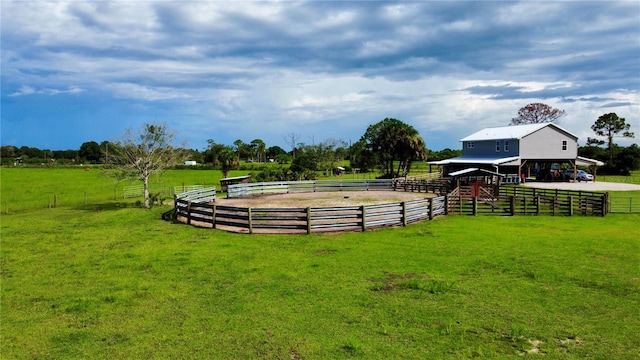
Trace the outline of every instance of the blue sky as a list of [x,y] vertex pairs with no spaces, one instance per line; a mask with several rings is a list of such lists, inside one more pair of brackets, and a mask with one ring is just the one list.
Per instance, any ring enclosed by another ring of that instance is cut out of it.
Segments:
[[637,138],[616,140],[626,146],[640,139],[640,1],[433,2],[335,1],[237,1],[1,1],[1,144],[56,150],[77,149],[85,141],[118,140],[126,129],[155,121],[166,123],[189,148],[204,150],[208,139],[230,145],[238,138],[246,142],[257,139],[289,149],[285,137],[295,133],[301,142],[309,144],[332,139],[356,142],[369,125],[391,116],[415,127],[431,149],[460,148],[459,139],[485,127],[507,125],[521,107],[532,102],[542,102],[567,111],[559,125],[579,136],[581,146],[593,133],[590,127],[601,114],[613,112],[626,119]]

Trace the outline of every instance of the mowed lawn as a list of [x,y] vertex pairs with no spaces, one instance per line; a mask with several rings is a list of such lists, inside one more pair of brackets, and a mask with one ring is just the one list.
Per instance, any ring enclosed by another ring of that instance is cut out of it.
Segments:
[[515,358],[634,359],[640,357],[640,214],[611,214],[604,217],[562,217],[542,216],[490,217],[450,216],[410,226],[368,232],[318,235],[244,235],[191,227],[159,220],[167,206],[145,211],[126,202],[106,200],[102,203],[34,209],[1,215],[1,242],[0,357],[4,359],[165,359],[265,359]]

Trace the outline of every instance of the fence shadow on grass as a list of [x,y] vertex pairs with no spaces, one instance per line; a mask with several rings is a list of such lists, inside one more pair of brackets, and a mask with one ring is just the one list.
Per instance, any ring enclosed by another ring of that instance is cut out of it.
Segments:
[[107,203],[102,203],[84,204],[74,207],[75,210],[94,211],[100,211],[117,210],[127,208],[131,208],[140,207],[138,204],[130,202],[105,202]]

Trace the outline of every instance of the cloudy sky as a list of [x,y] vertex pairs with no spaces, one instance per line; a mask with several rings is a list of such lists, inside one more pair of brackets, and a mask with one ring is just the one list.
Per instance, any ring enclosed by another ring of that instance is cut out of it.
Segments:
[[485,127],[507,125],[521,107],[532,102],[542,102],[567,112],[558,124],[579,136],[581,146],[592,133],[590,127],[600,115],[613,112],[626,119],[638,136],[631,140],[617,140],[624,145],[640,141],[640,1],[435,2],[333,1],[15,1],[1,0],[1,145],[29,146],[52,150],[77,149],[85,141],[117,140],[127,128],[138,129],[142,124],[156,121],[168,124],[190,148],[204,150],[208,139],[230,145],[238,138],[246,142],[259,138],[269,146],[278,145],[289,150],[285,137],[295,133],[301,142],[311,144],[333,139],[356,142],[369,125],[391,116],[415,127],[431,149],[460,148],[459,139]]

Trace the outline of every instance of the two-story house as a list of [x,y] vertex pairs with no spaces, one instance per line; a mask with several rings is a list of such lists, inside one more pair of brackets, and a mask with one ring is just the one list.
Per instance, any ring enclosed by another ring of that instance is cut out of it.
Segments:
[[444,176],[457,171],[470,168],[483,169],[506,175],[507,179],[519,179],[521,175],[530,176],[532,172],[537,173],[544,170],[548,173],[556,167],[564,167],[575,170],[577,165],[596,167],[604,164],[599,161],[578,156],[578,137],[557,125],[552,123],[540,123],[512,126],[486,128],[461,139],[463,150],[463,156],[428,163],[432,165],[442,166]]

